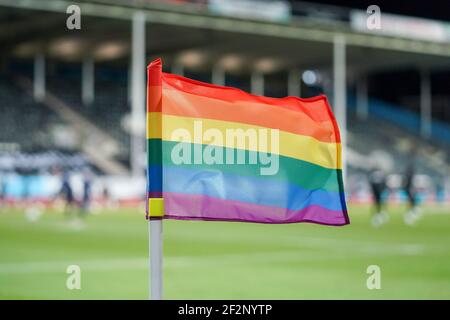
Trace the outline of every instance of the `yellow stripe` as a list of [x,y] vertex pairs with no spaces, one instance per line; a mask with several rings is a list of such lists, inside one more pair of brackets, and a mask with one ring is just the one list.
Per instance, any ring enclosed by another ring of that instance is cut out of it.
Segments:
[[150,198],[148,199],[149,203],[149,216],[152,217],[163,217],[164,215],[164,199],[162,198]]
[[[171,135],[178,129],[185,129],[189,133],[193,143],[200,143],[226,147],[230,147],[230,141],[226,141],[226,129],[236,130],[240,129],[245,131],[249,129],[257,130],[266,128],[241,123],[199,118],[183,117],[168,115],[162,115],[163,124],[162,129],[162,139],[169,141],[180,141]],[[302,160],[328,168],[341,168],[341,162],[340,157],[341,151],[341,147],[340,143],[329,143],[319,141],[309,136],[299,135],[283,131],[279,131],[279,150],[278,154],[289,157]],[[194,125],[196,121],[201,124],[203,134],[210,129],[218,130],[222,136],[224,141],[199,141],[195,141],[194,136]],[[147,138],[161,138],[157,131],[150,129]],[[263,151],[258,149],[258,145],[252,146],[246,143],[244,149],[252,151]],[[157,118],[156,113],[154,117],[150,116],[150,122]],[[268,129],[268,134],[267,138],[270,142],[270,129]],[[272,150],[269,143],[269,151]],[[151,122],[148,126],[151,127]]]
[[148,112],[146,117],[147,123],[147,138],[161,138],[162,129],[161,120],[161,113],[159,112]]

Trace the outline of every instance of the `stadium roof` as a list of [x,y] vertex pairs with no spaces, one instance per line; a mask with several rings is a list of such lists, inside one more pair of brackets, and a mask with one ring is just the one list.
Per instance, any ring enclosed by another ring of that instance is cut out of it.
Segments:
[[[120,1],[76,1],[56,0],[52,1],[14,0],[0,0],[0,18],[4,27],[0,29],[0,42],[11,51],[25,53],[33,50],[33,46],[44,44],[48,53],[58,51],[58,46],[66,59],[79,59],[84,53],[86,48],[102,52],[101,46],[121,46],[128,51],[130,40],[130,21],[137,9],[145,14],[147,22],[147,53],[153,56],[160,55],[169,60],[174,59],[175,55],[184,51],[195,52],[202,55],[202,66],[209,68],[213,64],[227,56],[238,53],[243,61],[242,66],[250,70],[262,59],[271,59],[273,65],[280,67],[314,67],[329,66],[332,58],[331,46],[337,34],[344,36],[347,46],[347,59],[350,70],[378,70],[407,67],[441,68],[450,66],[450,43],[401,38],[392,36],[354,31],[349,25],[342,23],[327,23],[298,17],[286,23],[241,19],[213,14],[194,5],[181,6],[176,5]],[[74,4],[80,5],[82,14],[82,30],[69,31],[65,28],[66,8]],[[69,43],[64,47],[61,43],[62,39]],[[39,44],[35,42],[37,38],[41,39]]]

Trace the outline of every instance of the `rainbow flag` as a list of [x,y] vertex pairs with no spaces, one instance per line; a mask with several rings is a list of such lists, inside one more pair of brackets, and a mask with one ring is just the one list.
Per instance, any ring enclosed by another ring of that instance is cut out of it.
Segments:
[[213,220],[276,223],[309,222],[330,225],[344,225],[349,223],[342,180],[340,135],[337,123],[325,96],[303,99],[295,97],[273,98],[252,95],[235,88],[213,85],[162,72],[162,61],[158,59],[148,65],[147,108],[148,181],[147,219],[159,219]]

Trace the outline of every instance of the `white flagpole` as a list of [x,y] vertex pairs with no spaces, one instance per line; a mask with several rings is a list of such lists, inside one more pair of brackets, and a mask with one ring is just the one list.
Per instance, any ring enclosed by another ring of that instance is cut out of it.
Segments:
[[150,299],[155,300],[161,300],[162,298],[163,285],[162,274],[163,257],[162,246],[162,218],[157,220],[149,220],[149,255],[150,259],[149,268],[149,295]]

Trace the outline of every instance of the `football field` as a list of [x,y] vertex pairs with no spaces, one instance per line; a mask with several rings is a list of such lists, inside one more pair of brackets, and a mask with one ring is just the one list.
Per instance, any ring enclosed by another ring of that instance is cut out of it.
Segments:
[[[244,223],[184,221],[164,221],[164,298],[169,299],[430,299],[450,299],[450,216],[448,207],[428,207],[424,209],[425,216],[413,227],[406,226],[402,221],[403,207],[390,208],[391,221],[376,230],[369,225],[369,208],[365,206],[351,206],[350,211],[351,224],[342,228],[307,224],[271,225]],[[147,226],[143,212],[130,209],[105,211],[88,217],[83,228],[76,228],[59,213],[47,211],[36,222],[30,222],[20,209],[0,209],[0,299],[146,299],[148,294],[148,253]],[[66,286],[67,275],[66,270],[69,265],[78,265],[81,269],[81,290],[69,290]],[[367,289],[367,267],[375,264],[381,269],[381,289]]]

